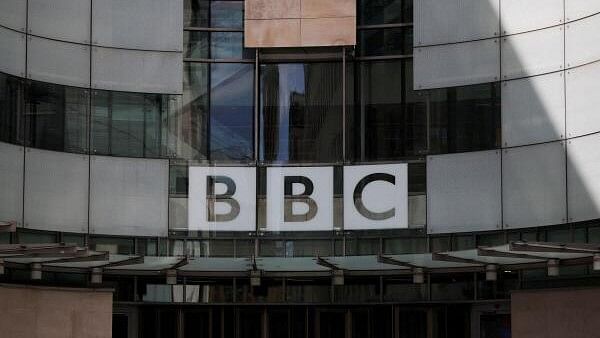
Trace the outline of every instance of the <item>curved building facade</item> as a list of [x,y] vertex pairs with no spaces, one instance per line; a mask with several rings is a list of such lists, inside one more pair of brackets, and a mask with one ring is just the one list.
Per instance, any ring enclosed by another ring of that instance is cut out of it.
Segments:
[[86,256],[0,256],[0,283],[113,288],[113,337],[290,337],[408,337],[507,337],[535,337],[521,326],[528,314],[522,306],[529,290],[597,285],[600,266],[600,123],[597,79],[600,75],[600,5],[588,0],[245,0],[53,0],[0,0],[0,219],[16,229],[0,233],[0,253],[16,245],[71,243],[88,249]]

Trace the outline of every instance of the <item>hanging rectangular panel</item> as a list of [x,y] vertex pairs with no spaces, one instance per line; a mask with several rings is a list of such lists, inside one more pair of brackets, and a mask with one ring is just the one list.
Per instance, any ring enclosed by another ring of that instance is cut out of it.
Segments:
[[567,68],[573,67],[600,60],[600,45],[598,42],[598,33],[600,30],[600,15],[595,15],[567,24],[565,27],[565,51]]
[[169,230],[174,231],[188,231],[188,198],[184,197],[170,197],[169,200]]
[[90,197],[90,233],[95,234],[141,236],[166,236],[168,227],[168,160],[95,156],[91,156]]
[[267,231],[333,231],[333,167],[268,167],[267,172]]
[[414,46],[421,46],[469,41],[481,39],[492,38],[499,35],[499,22],[500,18],[499,0],[420,0],[414,2]]
[[1,142],[0,143],[0,171],[0,198],[0,221],[16,221],[18,226],[22,226],[23,198],[24,147]]
[[26,28],[27,14],[27,1],[21,0],[2,0],[0,3],[0,25],[6,27],[23,32],[25,32]]
[[551,72],[559,71],[564,68],[564,35],[563,26],[559,26],[502,38],[502,80],[538,75]]
[[408,228],[408,167],[407,163],[397,164],[350,166],[344,166],[344,230],[393,229]]
[[478,41],[446,45],[416,48],[414,50],[414,86],[415,90],[457,86],[491,82],[499,80],[500,66],[500,48],[497,38]]
[[0,72],[1,72],[20,77],[25,77],[26,61],[26,35],[0,26]]
[[29,41],[27,50],[28,58],[28,78],[35,80],[71,86],[84,87],[89,87],[90,83],[90,47],[83,45],[57,41],[33,36],[28,36]]
[[565,0],[565,10],[566,22],[577,20],[584,17],[600,13],[600,2],[596,1],[584,0]]
[[256,167],[189,167],[188,219],[189,230],[198,231],[256,231]]
[[566,98],[567,96],[566,106],[567,136],[571,138],[600,131],[600,115],[597,108],[600,107],[600,95],[596,95],[600,90],[600,62],[596,62],[566,71]]
[[565,0],[502,0],[501,11],[501,15],[502,35],[509,35],[539,29],[562,24],[564,21],[564,4]]
[[91,7],[91,0],[54,0],[50,1],[42,0],[28,0],[28,25],[29,33],[39,36],[51,38],[59,40],[88,44],[90,43]]
[[150,93],[177,94],[182,94],[183,62],[182,53],[176,52],[160,52],[129,50],[110,48],[92,47],[92,88],[101,89]]
[[501,163],[499,150],[432,156],[427,156],[427,232],[431,234],[442,233],[484,231],[501,229],[502,214],[501,205]]
[[92,4],[92,44],[101,46],[147,50],[168,51],[182,51],[183,43],[183,1],[147,0],[94,0]]
[[600,134],[594,134],[573,139],[568,141],[567,150],[568,214],[569,222],[575,222],[600,218],[600,175]]
[[553,142],[543,144],[507,149],[503,150],[502,159],[503,199],[503,214],[504,228],[519,228],[566,223],[566,182],[565,149],[564,142]]
[[564,71],[545,75],[503,82],[501,87],[502,113],[502,139],[505,146],[515,146],[545,142],[563,139],[565,134],[565,105],[564,82]]
[[32,229],[83,233],[87,233],[88,227],[88,197],[89,175],[89,155],[84,155],[50,151],[31,148],[27,148],[25,159],[24,218],[25,227]]

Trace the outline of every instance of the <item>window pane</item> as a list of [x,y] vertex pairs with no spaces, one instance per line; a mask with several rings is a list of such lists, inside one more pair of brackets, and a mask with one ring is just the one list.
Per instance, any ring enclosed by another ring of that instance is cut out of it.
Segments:
[[340,63],[312,63],[310,64],[267,64],[261,66],[261,146],[261,160],[273,162],[335,162],[342,160],[342,135],[341,130],[342,120],[342,68]]
[[209,7],[209,0],[184,0],[184,27],[208,27],[209,25],[208,11]]
[[349,125],[353,130],[348,134],[353,135],[354,146],[352,150],[354,159],[360,161],[374,161],[402,159],[408,157],[420,156],[426,152],[427,142],[427,122],[424,103],[414,105],[411,87],[405,85],[408,80],[403,78],[407,75],[403,70],[412,65],[400,60],[384,61],[361,63],[360,68],[358,107],[351,118]]
[[239,32],[213,32],[211,35],[211,58],[216,59],[246,59],[253,58],[253,54],[251,50],[243,48],[244,47],[243,38],[243,33]]
[[184,58],[200,58],[205,59],[209,58],[209,34],[211,33],[200,31],[184,31]]
[[179,158],[190,160],[199,160],[206,159],[208,108],[208,83],[209,79],[208,64],[200,63],[184,63],[183,93],[181,105],[175,110],[170,110],[169,121],[169,138],[168,145],[170,155]]
[[210,9],[211,11],[211,18],[210,16],[211,27],[226,28],[243,28],[243,1],[211,1]]
[[387,24],[405,22],[412,22],[412,0],[359,0],[359,23],[362,25]]
[[210,155],[212,160],[224,160],[249,161],[253,159],[253,115],[253,85],[254,73],[252,64],[211,64],[210,124]]
[[22,122],[21,118],[23,110],[24,101],[24,86],[22,81],[17,78],[0,73],[0,141],[18,144],[21,144],[23,140],[22,127]]
[[500,91],[497,82],[477,85],[430,90],[427,94],[430,104],[430,141],[432,153],[446,153],[492,149],[500,146]]
[[26,111],[26,124],[27,144],[32,147],[60,151],[86,153],[88,148],[87,122],[89,109],[89,95],[87,90],[78,88],[37,82],[31,82],[28,88]]
[[395,55],[408,55],[412,54],[412,27],[401,27],[399,28],[377,29],[369,29],[359,31],[359,47],[361,56],[372,56]]
[[93,153],[99,154],[134,157],[158,157],[163,155],[162,137],[163,129],[163,116],[167,116],[170,105],[170,95],[99,91],[95,91],[93,99],[92,131]]

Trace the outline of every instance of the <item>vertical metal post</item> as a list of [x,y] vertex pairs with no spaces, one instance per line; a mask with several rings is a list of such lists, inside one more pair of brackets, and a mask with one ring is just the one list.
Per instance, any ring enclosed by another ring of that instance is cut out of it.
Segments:
[[258,47],[255,51],[255,58],[254,81],[254,149],[255,163],[258,164],[259,156],[259,104],[259,51]]
[[342,47],[342,102],[342,144],[342,155],[343,153],[342,163],[346,163],[347,158],[346,157],[346,122],[347,118],[346,113],[346,52],[345,47]]

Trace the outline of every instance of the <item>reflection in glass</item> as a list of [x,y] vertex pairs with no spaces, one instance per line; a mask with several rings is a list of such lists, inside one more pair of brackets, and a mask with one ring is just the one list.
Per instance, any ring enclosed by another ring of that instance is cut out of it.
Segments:
[[212,32],[210,44],[211,52],[211,58],[216,59],[248,59],[253,58],[253,53],[249,50],[244,48],[243,37],[243,33],[239,32]]
[[308,64],[266,64],[261,66],[260,120],[261,160],[275,162],[334,162],[342,160],[342,70],[341,63],[312,63]]
[[359,31],[359,36],[360,42],[359,47],[361,56],[372,56],[395,55],[408,55],[412,54],[412,45],[413,41],[412,34],[412,27],[400,27],[396,28],[376,29],[368,29]]
[[208,84],[209,76],[208,69],[209,65],[202,63],[184,63],[183,94],[180,109],[172,110],[169,113],[169,141],[168,145],[169,151],[172,156],[189,160],[199,160],[206,159],[207,136],[206,131],[208,115]]
[[211,87],[210,102],[210,152],[211,160],[225,160],[248,161],[253,159],[253,85],[254,73],[252,64],[212,64],[210,80]]
[[210,6],[210,27],[225,28],[243,28],[243,9],[244,5],[243,1],[211,1]]
[[428,92],[431,125],[430,129],[431,153],[447,153],[493,149],[500,146],[500,89],[497,83],[489,83],[476,85],[432,90]]
[[100,91],[95,91],[92,104],[93,109],[92,118],[92,134],[93,152],[97,154],[134,157],[158,157],[163,155],[162,143],[163,121],[169,109],[169,95]]
[[425,153],[427,148],[427,127],[425,102],[412,92],[412,77],[408,77],[404,69],[413,68],[411,64],[406,65],[404,60],[393,60],[364,63],[360,64],[359,96],[357,98],[357,108],[349,123],[350,129],[350,141],[355,144],[349,151],[357,161],[372,161],[395,160],[417,156]]
[[209,32],[197,31],[184,31],[184,58],[198,58],[205,59],[209,58]]
[[23,140],[21,115],[23,110],[24,98],[24,87],[22,81],[14,77],[0,73],[0,141],[18,144],[22,144]]
[[193,31],[184,31],[184,58],[207,59],[250,59],[254,57],[252,51],[243,47],[243,33],[239,32],[215,32]]
[[209,27],[209,8],[210,0],[184,0],[184,27]]
[[87,132],[88,128],[89,92],[83,89],[38,82],[31,82],[27,92],[27,99],[25,115],[27,144],[33,147],[58,151],[86,153],[88,148],[88,141]]
[[403,23],[412,22],[412,0],[359,0],[358,11],[360,25],[391,24],[394,23]]

